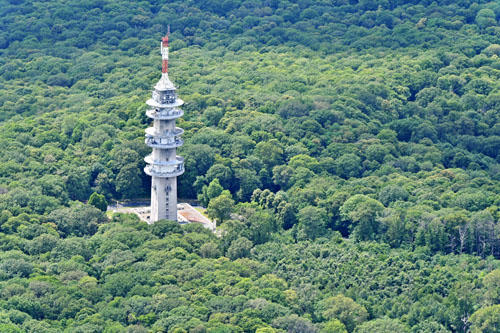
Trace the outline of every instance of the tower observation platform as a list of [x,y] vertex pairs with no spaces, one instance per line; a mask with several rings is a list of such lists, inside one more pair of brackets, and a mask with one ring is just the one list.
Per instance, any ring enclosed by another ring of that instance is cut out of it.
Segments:
[[144,158],[147,165],[144,169],[145,173],[152,177],[151,192],[151,211],[148,223],[153,223],[162,219],[167,219],[177,221],[177,177],[184,173],[184,158],[176,155],[176,148],[182,146],[183,142],[181,138],[184,130],[175,126],[175,120],[183,116],[184,112],[179,107],[183,105],[183,101],[177,96],[175,87],[168,77],[168,42],[169,32],[162,40],[161,44],[162,66],[162,77],[154,87],[152,93],[152,97],[145,102],[150,107],[146,112],[147,117],[153,119],[153,126],[146,129],[145,144],[152,148],[152,153]]

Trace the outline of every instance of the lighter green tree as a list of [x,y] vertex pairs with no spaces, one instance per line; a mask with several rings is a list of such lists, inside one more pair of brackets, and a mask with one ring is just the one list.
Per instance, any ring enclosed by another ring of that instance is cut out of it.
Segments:
[[231,213],[234,208],[234,201],[231,196],[230,192],[228,190],[224,190],[221,194],[215,198],[211,199],[208,205],[207,212],[208,216],[213,219],[217,220],[220,225],[223,221],[229,218]]

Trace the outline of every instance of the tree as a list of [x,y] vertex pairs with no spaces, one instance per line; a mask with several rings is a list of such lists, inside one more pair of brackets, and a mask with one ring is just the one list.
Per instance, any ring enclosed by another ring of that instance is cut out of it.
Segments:
[[281,329],[287,332],[292,332],[296,333],[303,332],[316,332],[316,329],[310,320],[300,317],[296,314],[286,315],[288,316],[279,317],[273,321],[273,326]]
[[61,236],[66,237],[70,235],[78,236],[91,235],[96,232],[99,224],[104,223],[107,219],[103,212],[95,207],[88,205],[78,204],[69,208],[64,208],[58,209],[49,214],[47,218],[49,222],[53,222],[57,225],[57,229]]
[[261,327],[263,328],[259,328],[254,332],[257,333],[275,333],[276,331],[276,330],[270,327]]
[[375,161],[382,163],[385,157],[385,156],[389,154],[389,150],[386,146],[379,144],[375,144],[368,146],[365,153],[368,160]]
[[222,164],[218,164],[216,163],[208,170],[205,177],[208,182],[210,182],[215,179],[218,179],[222,187],[229,190],[234,193],[237,189],[237,184],[234,184],[234,176],[232,170],[228,167]]
[[272,171],[273,173],[273,183],[279,186],[284,190],[288,190],[293,184],[291,181],[294,173],[293,169],[288,166],[284,165],[278,165],[280,166],[275,166]]
[[356,327],[368,319],[368,313],[364,307],[358,304],[348,297],[339,294],[339,295],[327,298],[319,302],[318,307],[318,316],[327,320],[337,319],[344,324],[348,332],[353,332]]
[[379,194],[379,200],[386,206],[393,202],[400,200],[404,201],[408,199],[409,195],[409,193],[403,188],[399,186],[395,185],[388,185],[381,190]]
[[[214,155],[215,153],[213,148],[206,144],[193,144],[191,145],[185,145],[182,150],[182,153],[185,157],[185,173],[179,180],[179,192],[189,197],[197,197],[193,186],[196,180],[196,176],[205,175],[214,162]],[[207,133],[207,135],[214,135],[211,133]]]
[[384,207],[380,202],[364,195],[358,194],[346,200],[340,209],[340,214],[343,219],[348,220],[352,222],[349,227],[352,233],[354,232],[356,238],[360,240],[371,240],[376,238],[378,233],[379,223],[377,219],[378,214],[383,211]]
[[150,226],[151,232],[153,234],[160,238],[163,238],[171,234],[183,234],[183,231],[181,227],[178,222],[164,219],[165,220],[160,220],[156,222]]
[[143,193],[141,175],[136,165],[132,164],[129,164],[121,168],[116,178],[115,185],[116,183],[116,191],[121,198],[134,198]]
[[265,242],[269,240],[270,236],[273,232],[277,231],[277,227],[276,223],[275,218],[268,210],[259,210],[251,213],[251,215],[247,217],[247,222],[249,225],[251,236],[251,240],[256,244],[260,244]]
[[471,228],[472,228],[475,240],[474,245],[476,252],[481,255],[491,254],[495,252],[494,250],[495,242],[495,221],[491,213],[485,210],[473,214],[470,221]]
[[90,197],[88,203],[89,204],[99,209],[104,212],[107,210],[107,206],[108,204],[104,195],[98,194],[97,192],[93,192]]
[[383,318],[379,318],[371,321],[366,322],[356,328],[356,333],[369,333],[374,332],[395,333],[401,333],[410,332],[409,328],[396,319]]
[[90,187],[90,177],[88,169],[82,166],[75,169],[69,169],[65,178],[66,188],[67,188],[70,199],[75,200],[84,200],[89,197]]
[[215,106],[211,106],[207,108],[206,108],[203,114],[204,121],[210,126],[217,126],[220,120],[224,115],[224,110],[219,107]]
[[425,320],[416,325],[412,327],[412,331],[414,332],[429,333],[450,333],[451,331],[449,330],[441,324],[435,321]]
[[308,206],[301,209],[298,213],[298,217],[299,225],[298,224],[299,231],[297,235],[298,239],[314,239],[321,236],[325,234],[326,230],[327,218],[327,214],[325,209],[317,207],[312,206]]
[[347,333],[347,331],[345,325],[337,319],[333,319],[329,321],[325,324],[325,325],[320,331],[320,333]]
[[485,297],[488,304],[498,304],[500,300],[500,269],[495,269],[486,275],[483,279],[483,284],[486,290]]
[[291,158],[288,165],[293,169],[297,169],[299,167],[303,167],[307,168],[316,173],[320,171],[320,165],[318,161],[316,159],[304,154],[298,154],[300,155],[296,155]]
[[336,174],[345,179],[348,179],[352,177],[357,177],[360,175],[362,168],[361,163],[361,159],[357,155],[353,154],[346,154],[338,158],[336,162]]
[[432,252],[443,251],[446,245],[446,235],[444,226],[440,219],[435,218],[430,221],[422,222],[417,231],[415,239],[416,244],[422,246],[428,246]]
[[244,237],[240,237],[232,242],[230,246],[227,251],[227,255],[231,260],[235,260],[235,259],[247,257],[250,255],[250,251],[253,245],[251,241]]
[[482,308],[473,313],[470,319],[471,324],[471,333],[494,333],[500,331],[500,305],[496,304],[498,305],[494,305]]
[[340,208],[344,203],[350,196],[349,192],[339,191],[329,196],[324,200],[320,202],[320,206],[325,208],[328,214],[329,220],[328,226],[334,230],[340,231],[343,235],[348,236],[348,224],[344,223],[345,221],[341,218],[340,213]]
[[220,256],[220,252],[219,248],[217,244],[213,242],[209,242],[204,244],[200,247],[200,253],[203,258],[216,258]]
[[58,75],[50,76],[47,80],[47,85],[56,86],[66,87],[70,87],[71,85],[71,80],[67,75],[63,74],[56,74]]
[[496,20],[496,16],[494,11],[490,9],[485,8],[480,10],[479,11],[476,16],[476,22],[478,26],[482,29],[484,29],[488,27],[496,25],[497,21]]
[[225,190],[220,195],[212,199],[208,204],[207,213],[210,218],[215,219],[221,224],[230,217],[230,214],[234,208],[234,202],[229,191]]
[[277,214],[278,224],[284,228],[286,230],[291,228],[296,224],[297,220],[296,215],[296,211],[292,204],[283,201],[278,205],[277,210]]
[[282,164],[283,160],[283,156],[284,152],[280,143],[276,139],[272,139],[265,142],[261,142],[257,144],[254,151],[254,155],[260,159],[271,171],[274,166]]
[[248,201],[251,197],[252,194],[255,189],[259,188],[263,185],[253,169],[246,169],[240,168],[235,171],[235,175],[239,182],[240,187],[236,194],[239,200],[244,201]]
[[378,221],[383,229],[383,234],[382,239],[387,243],[393,247],[398,247],[405,243],[413,241],[413,232],[411,223],[406,223],[401,210],[388,208],[383,211],[378,218]]
[[469,330],[471,323],[470,319],[476,308],[476,305],[481,296],[479,291],[474,283],[466,280],[461,280],[454,284],[447,301],[450,305],[448,311],[453,318],[452,323],[456,330],[466,332]]
[[309,115],[309,111],[314,107],[310,101],[306,101],[301,99],[291,99],[284,102],[279,108],[277,112],[279,116],[286,119],[293,117],[301,117]]
[[221,195],[222,191],[224,190],[219,181],[216,177],[215,179],[212,180],[208,186],[204,185],[202,189],[202,193],[198,195],[198,199],[201,205],[205,207],[207,207],[211,199],[212,199]]
[[58,241],[58,237],[51,234],[43,234],[37,237],[36,237],[26,245],[27,251],[32,255],[40,254],[45,253],[50,251],[57,245]]
[[0,266],[0,271],[1,269],[0,278],[5,279],[15,277],[28,277],[32,273],[33,269],[33,265],[27,261],[23,258],[15,259],[17,258],[8,258],[3,260]]
[[94,182],[94,188],[96,192],[101,193],[108,199],[112,198],[113,189],[113,185],[112,178],[105,172],[100,172],[97,176]]
[[22,330],[12,323],[0,323],[0,331],[6,333],[19,333],[23,332]]

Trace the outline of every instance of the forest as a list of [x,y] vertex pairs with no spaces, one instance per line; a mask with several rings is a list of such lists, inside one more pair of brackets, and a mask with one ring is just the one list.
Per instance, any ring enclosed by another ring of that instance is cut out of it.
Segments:
[[[500,1],[442,0],[207,0],[203,1],[51,0],[0,0],[0,332],[118,332],[233,333],[500,332]],[[143,169],[149,149],[144,143],[144,129],[150,125],[145,103],[161,74],[160,38],[171,28],[170,76],[185,104],[177,126],[184,128],[185,174],[178,179],[180,198],[199,201],[219,224],[216,235],[195,224],[182,225],[164,220],[149,226],[134,215],[106,212],[106,203],[148,197],[151,183]]]

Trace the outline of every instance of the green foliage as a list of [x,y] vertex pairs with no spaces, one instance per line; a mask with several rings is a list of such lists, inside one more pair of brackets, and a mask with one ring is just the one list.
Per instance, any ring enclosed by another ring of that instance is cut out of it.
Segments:
[[482,308],[478,310],[471,316],[470,320],[472,324],[471,328],[471,332],[479,332],[490,333],[497,332],[500,328],[500,305],[494,305],[488,307]]
[[220,256],[220,251],[218,247],[218,244],[211,242],[203,244],[200,248],[200,253],[203,258],[216,258]]
[[93,192],[89,199],[88,204],[94,206],[104,212],[107,210],[107,206],[108,204],[106,200],[104,195],[98,194],[97,192]]
[[404,201],[408,199],[409,195],[409,194],[405,189],[400,187],[401,186],[394,185],[390,185],[385,187],[379,192],[379,201],[386,206],[393,202],[400,200]]
[[326,230],[327,215],[325,210],[317,207],[307,206],[299,211],[298,215],[299,225],[299,233],[297,237],[300,239],[314,239],[318,237],[323,236]]
[[[492,2],[358,1],[269,1],[127,2],[29,1],[11,0],[0,3],[0,250],[1,331],[54,332],[128,331],[225,332],[283,331],[301,332],[354,330],[432,332],[495,330],[499,247],[500,133],[498,110],[500,106],[498,5]],[[171,25],[171,76],[186,104],[179,126],[184,128],[185,174],[178,179],[180,197],[198,198],[222,225],[217,236],[192,225],[182,227],[170,220],[147,226],[133,216],[115,214],[109,224],[103,213],[106,200],[140,198],[148,194],[150,181],[143,171],[143,157],[150,152],[142,138],[148,123],[144,103],[159,75],[158,39]],[[339,293],[351,300],[330,304],[335,314],[324,318],[319,306]],[[351,305],[357,315],[344,316]],[[88,206],[70,201],[90,201]]]
[[489,304],[498,304],[500,299],[500,270],[493,270],[484,277],[483,282],[485,288],[486,294],[485,296]]
[[337,319],[333,319],[329,321],[328,321],[320,331],[320,333],[346,333],[347,331],[345,326],[342,322]]
[[345,154],[336,160],[336,173],[340,176],[347,179],[353,177],[359,177],[362,169],[361,163],[361,159],[357,156],[353,154]]
[[363,333],[376,332],[396,333],[397,332],[409,332],[409,329],[398,320],[385,318],[381,318],[374,320],[370,321],[363,324],[358,327],[355,332]]
[[344,324],[348,332],[354,332],[355,327],[367,320],[368,314],[365,308],[354,302],[351,298],[340,295],[330,297],[323,300],[318,304],[319,312],[319,316],[327,320],[337,319]]
[[235,259],[247,257],[250,255],[250,251],[253,245],[251,241],[244,237],[240,237],[232,242],[229,248],[228,247],[227,255],[230,259],[234,260]]
[[218,196],[211,199],[208,205],[207,209],[207,213],[210,218],[216,219],[219,224],[223,223],[223,221],[229,218],[232,211],[234,207],[234,202],[229,191],[225,190]]
[[220,184],[219,180],[215,177],[210,183],[208,186],[203,186],[202,191],[202,192],[198,197],[199,202],[205,207],[207,207],[210,201],[211,200],[221,195],[223,191],[223,187]]
[[137,195],[137,189],[142,187],[141,179],[141,175],[136,167],[131,165],[129,165],[122,168],[119,172],[116,178],[116,191],[121,194],[121,198],[132,198]]
[[352,223],[350,226],[355,234],[356,238],[362,240],[369,240],[374,239],[377,237],[379,226],[377,219],[377,215],[384,209],[383,205],[378,201],[364,195],[358,194],[350,198],[341,206],[339,211],[342,218],[346,220],[350,220]]
[[182,234],[182,229],[179,224],[175,221],[165,220],[160,220],[156,222],[151,226],[151,233],[160,238],[163,238],[168,235],[173,234]]
[[99,224],[105,222],[106,218],[100,209],[94,208],[96,207],[80,204],[74,206],[69,208],[63,208],[55,210],[47,216],[48,222],[54,222],[60,235],[64,237],[67,237],[71,235],[78,236],[91,235],[96,232]]

